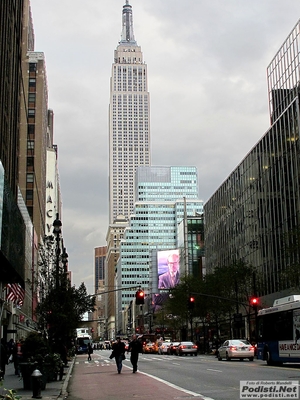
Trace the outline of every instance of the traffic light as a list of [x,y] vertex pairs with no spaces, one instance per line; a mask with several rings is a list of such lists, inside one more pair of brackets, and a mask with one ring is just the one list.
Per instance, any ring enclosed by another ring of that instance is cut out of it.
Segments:
[[256,297],[252,297],[250,300],[250,304],[252,308],[253,306],[253,309],[257,309],[259,303],[259,299]]
[[135,298],[136,296],[136,305],[143,305],[144,303],[145,294],[143,290],[139,289],[136,293]]
[[193,296],[189,296],[188,301],[188,309],[190,310],[194,309],[195,303],[195,298]]

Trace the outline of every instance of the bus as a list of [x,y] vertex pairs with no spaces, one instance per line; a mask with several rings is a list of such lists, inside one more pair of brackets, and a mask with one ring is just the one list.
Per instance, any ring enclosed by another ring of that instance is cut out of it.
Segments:
[[76,331],[76,353],[79,354],[86,354],[88,350],[88,345],[89,343],[92,344],[92,338],[89,334],[89,329],[87,328],[77,328]]
[[258,311],[257,318],[257,358],[266,361],[268,365],[273,365],[285,363],[300,363],[300,295],[291,295],[286,297],[275,300],[273,306]]

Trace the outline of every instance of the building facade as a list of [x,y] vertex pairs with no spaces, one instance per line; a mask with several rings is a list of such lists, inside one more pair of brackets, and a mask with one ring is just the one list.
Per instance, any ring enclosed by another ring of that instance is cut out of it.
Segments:
[[100,247],[96,247],[94,250],[94,258],[95,272],[95,288],[94,293],[97,293],[98,290],[101,285],[102,287],[105,281],[105,262],[106,258],[107,248],[106,246],[102,246]]
[[[178,247],[183,259],[186,260],[186,266],[187,274],[195,277],[200,278],[204,277],[206,272],[205,265],[205,252],[204,229],[204,215],[202,214],[191,215],[187,215],[186,219],[183,219],[180,223],[178,229]],[[184,255],[187,254],[187,257]]]
[[143,54],[134,37],[133,26],[132,8],[127,0],[123,7],[122,22],[122,34],[121,39],[114,53],[114,62],[112,66],[110,85],[109,126],[109,222],[113,223],[118,215],[123,215],[128,219],[133,209],[134,203],[134,176],[137,165],[151,165],[150,144],[150,105],[148,87],[147,66],[143,60]]
[[290,290],[294,283],[284,276],[287,267],[300,265],[299,239],[300,235],[300,147],[299,138],[300,116],[299,102],[300,92],[300,20],[296,25],[267,68],[271,127],[257,144],[248,154],[204,206],[205,224],[206,266],[209,272],[214,268],[229,265],[235,260],[243,260],[257,269],[260,282],[259,294],[264,297],[264,305],[270,305],[281,291]]
[[49,116],[48,111],[48,90],[44,52],[27,51],[23,59],[23,71],[24,93],[25,101],[21,109],[20,153],[19,160],[19,186],[29,213],[35,227],[39,240],[45,236],[45,232],[46,222],[45,218],[46,202],[46,178],[47,152]]
[[[10,2],[1,2],[0,9],[0,152],[0,289],[1,296],[0,307],[0,334],[4,339],[25,337],[28,332],[36,329],[33,310],[34,303],[33,298],[33,287],[31,283],[33,279],[33,267],[37,265],[36,261],[37,251],[37,240],[35,231],[19,188],[20,150],[20,130],[21,109],[26,103],[26,97],[23,91],[22,58],[28,49],[32,49],[34,42],[33,28],[29,0],[15,0]],[[6,284],[15,285],[20,285],[25,296],[17,305],[16,299],[6,301],[9,290]]]
[[94,265],[95,283],[95,287],[94,292],[96,295],[96,308],[93,314],[93,324],[94,330],[91,337],[95,338],[96,337],[102,340],[106,339],[106,328],[105,305],[106,295],[107,289],[105,285],[105,269],[106,261],[107,247],[103,246],[101,247],[96,247],[94,250]]
[[196,167],[182,166],[152,166],[137,168],[136,177],[136,201],[133,214],[130,219],[130,226],[125,229],[124,237],[120,245],[120,255],[116,269],[115,285],[123,289],[117,292],[116,304],[117,318],[116,324],[118,331],[124,330],[124,322],[122,318],[122,313],[134,298],[136,290],[139,286],[144,289],[145,293],[149,296],[158,292],[157,284],[158,276],[156,259],[157,251],[178,249],[178,226],[186,215],[195,215],[203,212],[203,203],[198,197],[198,179]]
[[128,220],[124,216],[120,215],[115,219],[114,223],[110,224],[108,230],[106,238],[107,244],[107,250],[105,270],[105,284],[107,292],[105,298],[106,320],[105,329],[106,327],[106,339],[113,339],[115,336],[115,326],[116,304],[116,294],[115,289],[121,289],[115,286],[115,280],[116,268],[120,253],[120,243],[123,238],[125,229],[128,225]]

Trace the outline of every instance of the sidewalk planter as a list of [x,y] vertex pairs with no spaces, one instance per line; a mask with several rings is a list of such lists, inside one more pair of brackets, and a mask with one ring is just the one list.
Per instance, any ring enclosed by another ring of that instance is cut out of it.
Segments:
[[33,372],[37,367],[37,363],[25,362],[19,364],[20,369],[23,381],[23,386],[24,390],[31,390],[32,388],[31,375]]
[[56,381],[58,377],[58,374],[61,375],[61,369],[63,369],[63,365],[64,365],[59,354],[57,353],[50,353],[52,354],[47,354],[44,359],[43,368],[43,372],[47,377],[47,382]]

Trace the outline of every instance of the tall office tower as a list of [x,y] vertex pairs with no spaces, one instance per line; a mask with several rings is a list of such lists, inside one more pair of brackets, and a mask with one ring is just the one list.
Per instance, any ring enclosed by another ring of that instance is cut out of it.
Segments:
[[105,264],[107,249],[106,245],[101,247],[96,247],[94,250],[95,273],[95,289],[94,293],[98,293],[97,292],[99,288],[100,287],[104,285],[105,275]]
[[1,2],[0,7],[0,83],[0,161],[4,169],[6,180],[14,197],[15,202],[17,202],[18,164],[19,136],[19,118],[20,96],[21,79],[20,66],[20,61],[22,49],[22,34],[23,14],[24,0],[19,1]]
[[110,88],[109,123],[109,222],[113,223],[118,215],[122,215],[128,219],[133,209],[135,195],[134,190],[134,175],[137,166],[146,166],[151,164],[150,155],[150,123],[149,96],[147,78],[147,66],[143,61],[143,54],[134,37],[133,28],[132,8],[128,0],[123,7],[122,28],[121,40],[114,53],[114,61],[112,69]]
[[[18,192],[18,168],[19,134],[20,96],[20,90],[22,79],[20,66],[22,37],[23,14],[24,0],[16,0],[14,1],[0,1],[0,8],[0,129],[0,280],[1,300],[3,294],[2,290],[4,283],[17,281],[24,286],[24,260],[25,256],[24,241],[25,227],[19,210],[17,206]],[[5,311],[2,316],[4,320],[7,316]],[[0,326],[0,334],[3,338],[3,332]]]
[[[130,219],[130,226],[125,229],[124,237],[120,245],[120,255],[117,265],[115,277],[116,286],[123,289],[117,293],[116,303],[116,310],[125,310],[135,296],[136,287],[140,285],[148,293],[157,293],[157,265],[153,261],[158,250],[167,250],[178,249],[179,226],[185,215],[194,216],[203,212],[203,201],[198,199],[198,177],[197,168],[192,166],[151,166],[137,168],[136,177],[136,200],[133,214]],[[116,313],[116,330],[123,330],[121,315]],[[183,272],[186,267],[182,264]]]

